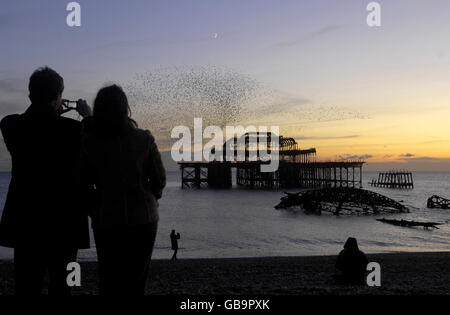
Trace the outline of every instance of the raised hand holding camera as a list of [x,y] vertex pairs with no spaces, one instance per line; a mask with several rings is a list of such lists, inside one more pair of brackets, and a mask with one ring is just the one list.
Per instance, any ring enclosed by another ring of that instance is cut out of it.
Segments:
[[84,118],[92,115],[92,111],[90,107],[85,100],[81,99],[79,99],[76,103],[76,111]]
[[92,115],[92,111],[90,107],[87,103],[86,100],[80,99],[77,101],[73,101],[65,99],[63,99],[62,102],[62,106],[60,110],[60,115],[61,115],[68,112],[72,110],[76,110],[80,116],[81,115],[84,118]]

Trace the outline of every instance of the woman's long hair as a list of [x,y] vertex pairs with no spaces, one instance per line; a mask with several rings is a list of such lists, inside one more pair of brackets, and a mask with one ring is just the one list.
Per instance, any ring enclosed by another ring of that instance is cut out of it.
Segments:
[[131,112],[126,94],[120,86],[114,84],[100,89],[94,101],[93,116],[93,120],[96,132],[105,135],[116,135],[121,133],[130,127],[137,127],[136,122],[130,118]]

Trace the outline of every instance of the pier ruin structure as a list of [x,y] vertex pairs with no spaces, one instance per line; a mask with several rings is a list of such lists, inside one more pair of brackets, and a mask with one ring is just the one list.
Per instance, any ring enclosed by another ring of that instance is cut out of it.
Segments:
[[[181,188],[231,188],[233,182],[232,177],[234,168],[236,176],[236,185],[244,187],[258,189],[305,188],[338,187],[362,187],[362,167],[365,162],[360,160],[336,161],[321,162],[317,160],[317,153],[315,148],[301,150],[295,139],[276,135],[270,132],[246,133],[239,138],[235,136],[223,144],[223,152],[217,152],[223,155],[223,161],[199,162],[179,162],[181,173]],[[270,162],[262,160],[259,153],[262,148],[269,153],[273,150],[278,150],[279,165],[277,170],[272,172],[261,172],[261,164]],[[232,150],[234,157],[233,161],[227,161],[225,149],[228,145]],[[278,137],[278,146],[274,146],[274,137]],[[238,159],[239,151],[244,158],[242,161]],[[213,150],[211,154],[217,154]],[[256,143],[256,147],[251,145]]]
[[405,189],[413,189],[414,187],[413,176],[411,172],[400,170],[393,170],[388,172],[380,172],[377,179],[372,179],[370,185],[374,187],[390,188]]

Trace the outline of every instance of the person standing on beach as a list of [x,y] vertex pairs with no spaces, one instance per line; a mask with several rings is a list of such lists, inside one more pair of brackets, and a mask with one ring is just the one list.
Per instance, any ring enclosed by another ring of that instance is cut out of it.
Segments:
[[[78,249],[89,248],[88,218],[79,201],[79,170],[78,165],[81,137],[81,125],[79,121],[60,116],[64,86],[63,78],[56,72],[48,67],[36,69],[29,79],[29,97],[32,103],[24,113],[4,117],[0,123],[0,127],[7,149],[11,155],[12,163],[11,179],[0,225],[0,246],[14,248],[15,293],[19,295],[41,295],[46,271],[50,274],[48,294],[65,295],[71,294],[66,282],[67,272],[67,264],[76,260]],[[84,100],[78,100],[77,105],[77,112],[84,117],[90,115],[90,108]]]
[[150,132],[138,128],[136,122],[130,118],[130,109],[126,95],[120,86],[112,85],[101,89],[95,98],[93,116],[83,120],[83,136],[81,157],[83,185],[90,187],[92,204],[91,215],[99,267],[99,294],[104,295],[144,295],[149,271],[149,266],[155,240],[159,218],[158,209],[158,201],[162,196],[163,189],[166,184],[165,170],[154,138]]
[[363,252],[359,250],[357,241],[354,237],[349,237],[346,242],[343,250],[339,253],[336,264],[336,269],[341,273],[336,275],[335,274],[335,279],[338,283],[345,284],[364,284],[366,271],[368,260],[366,256]]
[[171,260],[177,260],[178,243],[178,239],[180,239],[180,233],[175,233],[175,230],[172,230],[171,235],[170,233],[171,245],[172,250],[174,250],[173,256],[172,256]]

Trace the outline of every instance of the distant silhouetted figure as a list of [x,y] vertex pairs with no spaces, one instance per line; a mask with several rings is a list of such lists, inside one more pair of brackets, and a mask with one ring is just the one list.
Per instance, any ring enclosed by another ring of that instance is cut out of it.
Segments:
[[[81,125],[79,121],[60,116],[64,85],[63,78],[52,69],[45,67],[36,70],[29,79],[29,97],[32,103],[23,114],[10,115],[3,118],[0,126],[6,146],[11,155],[12,163],[11,179],[0,226],[0,246],[14,248],[15,292],[19,295],[41,295],[46,271],[49,275],[48,294],[63,295],[70,294],[70,288],[66,285],[67,263],[76,261],[77,249],[89,248],[89,235],[87,210],[83,208],[80,202],[79,177],[79,160],[81,136]],[[77,110],[82,116],[90,115],[90,109],[86,102],[79,100]]]
[[171,245],[172,250],[174,250],[173,256],[172,256],[171,260],[177,260],[177,256],[178,246],[178,239],[180,239],[180,233],[175,233],[175,230],[172,230],[171,235],[170,233]]
[[83,181],[86,186],[91,187],[92,210],[91,215],[99,266],[99,294],[104,295],[144,295],[159,217],[158,210],[158,202],[166,183],[165,170],[153,135],[148,131],[140,129],[130,117],[130,109],[126,95],[119,86],[113,85],[100,89],[94,103],[93,116],[83,121],[82,163]]
[[343,250],[339,254],[336,264],[336,269],[341,273],[335,275],[335,279],[338,283],[343,284],[364,284],[365,282],[366,266],[367,268],[368,261],[365,254],[359,250],[356,239],[352,237],[349,237],[346,242]]

